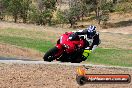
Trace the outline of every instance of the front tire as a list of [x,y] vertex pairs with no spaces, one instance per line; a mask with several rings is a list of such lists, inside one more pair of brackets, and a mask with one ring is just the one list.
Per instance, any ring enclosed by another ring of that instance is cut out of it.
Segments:
[[43,56],[44,61],[46,61],[50,62],[56,59],[55,55],[58,51],[58,48],[56,47],[51,48],[50,50],[45,53],[44,58]]

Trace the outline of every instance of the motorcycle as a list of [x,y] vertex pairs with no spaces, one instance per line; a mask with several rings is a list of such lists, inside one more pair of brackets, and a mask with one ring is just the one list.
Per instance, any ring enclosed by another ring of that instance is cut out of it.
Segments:
[[44,58],[43,56],[44,61],[46,61],[50,62],[54,60],[64,62],[79,63],[87,59],[85,58],[84,58],[82,54],[83,52],[83,50],[85,46],[86,40],[82,38],[81,38],[78,36],[75,37],[77,38],[73,38],[75,39],[71,41],[69,38],[69,36],[70,36],[75,33],[71,32],[67,32],[63,34],[62,34],[58,40],[56,45],[45,53]]

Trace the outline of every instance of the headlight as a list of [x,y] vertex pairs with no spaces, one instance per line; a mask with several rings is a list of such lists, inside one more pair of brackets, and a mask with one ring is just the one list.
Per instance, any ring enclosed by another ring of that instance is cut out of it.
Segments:
[[69,46],[65,44],[64,45],[65,48],[69,48]]

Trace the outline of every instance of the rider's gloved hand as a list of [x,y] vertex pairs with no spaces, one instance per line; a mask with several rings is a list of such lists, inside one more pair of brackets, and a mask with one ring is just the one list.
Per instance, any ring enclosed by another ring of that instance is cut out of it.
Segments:
[[75,33],[74,33],[69,36],[69,40],[73,40],[77,38],[75,37],[79,36]]
[[88,57],[89,55],[92,51],[93,50],[84,50],[83,55],[83,56]]

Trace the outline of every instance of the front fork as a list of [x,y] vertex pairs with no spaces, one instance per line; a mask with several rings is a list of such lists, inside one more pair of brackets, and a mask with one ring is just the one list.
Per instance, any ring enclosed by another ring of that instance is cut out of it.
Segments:
[[55,54],[55,58],[56,56],[57,58],[61,56],[62,55],[64,51],[63,48],[61,44],[57,44],[56,47],[58,48],[58,52]]

